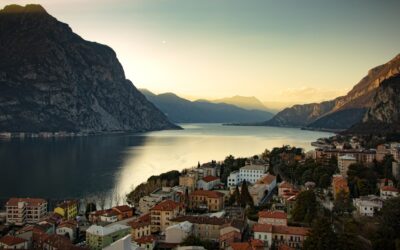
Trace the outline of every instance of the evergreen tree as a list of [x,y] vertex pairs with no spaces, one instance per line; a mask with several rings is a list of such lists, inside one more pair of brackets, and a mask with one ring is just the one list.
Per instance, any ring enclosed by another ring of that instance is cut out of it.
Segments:
[[247,205],[249,205],[251,207],[255,206],[252,198],[249,192],[247,182],[243,180],[241,188],[240,201],[241,206],[244,207]]
[[316,217],[317,213],[317,202],[315,194],[313,190],[305,190],[307,191],[302,191],[297,197],[294,208],[292,213],[293,217],[292,217],[294,221],[299,222],[311,223],[314,218]]
[[326,217],[316,219],[313,223],[310,231],[308,236],[304,242],[303,247],[304,250],[334,250],[338,249],[337,242],[337,235],[334,233],[332,225]]

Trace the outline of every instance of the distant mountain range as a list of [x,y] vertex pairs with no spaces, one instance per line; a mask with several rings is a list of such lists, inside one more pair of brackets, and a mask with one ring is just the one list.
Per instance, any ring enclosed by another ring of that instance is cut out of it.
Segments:
[[[396,105],[396,98],[392,93],[398,90],[393,86],[396,86],[397,78],[400,71],[400,54],[387,63],[371,69],[365,77],[357,84],[353,88],[347,95],[339,97],[330,101],[300,105],[295,105],[280,112],[271,119],[260,125],[280,126],[301,127],[312,129],[316,129],[336,131],[346,130],[356,125],[367,121],[374,120],[389,122],[395,118],[391,115],[376,114],[388,109],[395,113],[398,112],[398,107],[388,107],[384,98],[390,95],[393,99],[390,103]],[[386,92],[391,91],[391,94]]]
[[28,5],[24,7],[17,5],[9,5],[0,11],[0,132],[56,132],[60,131],[94,133],[115,132],[132,132],[179,128],[168,120],[166,116],[144,97],[125,76],[123,69],[114,52],[110,47],[98,43],[86,41],[72,31],[68,25],[59,21],[47,13],[41,5]]
[[[218,101],[211,101],[203,100],[191,101],[180,97],[172,93],[155,94],[145,89],[140,90],[146,97],[146,98],[162,111],[172,121],[178,123],[237,123],[260,122],[273,117],[273,113],[263,110],[251,109],[251,105],[247,105],[248,109]],[[246,97],[244,98],[235,98],[228,100],[231,101],[240,99],[244,103],[248,103],[243,101]]]

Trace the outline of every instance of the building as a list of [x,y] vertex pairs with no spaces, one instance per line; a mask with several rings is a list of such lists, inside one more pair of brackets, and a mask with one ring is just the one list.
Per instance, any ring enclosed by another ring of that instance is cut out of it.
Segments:
[[72,250],[87,249],[87,248],[75,246],[69,239],[63,236],[55,234],[51,234],[53,235],[49,235],[45,236],[43,241],[42,248],[40,249],[47,250],[58,250],[65,249]]
[[78,213],[78,201],[74,200],[67,200],[69,201],[65,201],[57,205],[54,210],[54,213],[56,213],[62,216],[64,218],[62,219],[68,220],[75,219]]
[[382,144],[380,145],[378,145],[376,151],[376,160],[379,161],[383,161],[386,155],[389,155],[391,152],[389,148],[388,149],[388,145]]
[[138,211],[142,213],[149,213],[150,209],[156,205],[158,203],[162,201],[163,200],[159,197],[145,196],[140,198],[139,203]]
[[356,161],[362,163],[367,164],[371,164],[376,158],[376,151],[374,150],[363,150],[349,149],[350,150],[343,149],[325,149],[317,148],[315,151],[315,157],[318,162],[328,162],[330,158],[334,158],[338,159],[339,156],[350,155],[351,155],[356,158]]
[[273,225],[269,224],[256,224],[253,226],[254,238],[262,241],[263,242],[263,246],[268,249],[272,246],[272,231]]
[[16,225],[20,226],[26,223],[37,223],[46,216],[47,212],[47,203],[44,199],[30,198],[12,198],[7,201],[5,206],[7,215],[6,219],[7,223]]
[[257,184],[263,184],[267,186],[268,193],[269,192],[271,192],[276,186],[277,185],[276,180],[276,176],[273,175],[269,173],[267,173],[267,174],[263,176],[258,180],[257,179]]
[[114,242],[108,246],[102,249],[105,250],[137,250],[141,249],[139,247],[135,248],[132,245],[132,240],[131,235],[128,235]]
[[220,245],[220,249],[224,249],[234,242],[241,242],[243,238],[244,233],[247,227],[247,224],[245,220],[241,220],[235,219],[228,223],[223,225],[220,229],[220,236],[219,241]]
[[267,224],[255,224],[253,228],[254,235],[254,239],[260,240],[264,242],[264,247],[269,248],[273,244],[278,247],[282,245],[286,245],[290,247],[298,249],[301,248],[309,230],[309,228],[301,227],[284,226]]
[[225,248],[227,250],[265,250],[264,244],[262,241],[255,239],[254,239],[247,242],[235,242],[231,243],[229,247]]
[[230,222],[229,221],[228,219],[222,218],[213,217],[205,216],[181,216],[171,220],[172,224],[177,224],[182,222],[187,221],[193,224],[194,226],[193,231],[193,235],[202,239],[217,241],[219,240],[220,234],[220,230],[223,225]]
[[184,241],[187,237],[193,234],[193,224],[187,221],[185,221],[180,223],[172,225],[166,228],[165,232],[166,238],[165,242],[170,243],[180,243]]
[[156,205],[152,208],[150,209],[151,223],[151,231],[154,232],[158,232],[160,231],[165,232],[165,229],[171,225],[170,220],[180,215],[184,215],[185,214],[185,210],[183,204],[170,200],[164,200]]
[[127,205],[119,205],[121,206],[116,206],[111,209],[117,213],[118,220],[121,220],[133,217],[133,208],[132,208]]
[[56,234],[63,236],[64,236],[70,240],[70,241],[74,242],[77,237],[78,231],[78,225],[76,221],[70,220],[71,221],[66,221],[62,222],[58,225],[56,230]]
[[338,166],[340,173],[343,177],[347,178],[347,173],[350,165],[353,164],[357,163],[357,162],[356,158],[352,155],[346,154],[347,155],[339,156],[338,159]]
[[179,177],[179,184],[180,186],[184,186],[188,188],[189,192],[193,191],[196,188],[197,180],[196,176],[193,174],[186,174],[188,175],[183,175]]
[[291,192],[295,189],[293,185],[288,182],[284,181],[283,180],[280,184],[279,182],[278,189],[278,196],[282,197],[283,196],[284,196],[286,192]]
[[28,241],[25,239],[9,235],[7,235],[0,238],[0,249],[28,249]]
[[145,236],[134,240],[133,242],[137,244],[140,248],[141,249],[152,250],[156,247],[157,239],[154,235],[148,235],[150,236]]
[[217,212],[222,210],[224,206],[224,194],[221,193],[217,191],[203,190],[194,190],[189,196],[189,208],[193,210],[198,210],[198,209],[202,210],[206,210],[210,212]]
[[374,214],[378,211],[380,211],[383,205],[383,201],[381,198],[374,195],[369,195],[367,196],[362,196],[358,198],[353,199],[353,205],[355,206],[356,210],[357,213],[362,216],[374,216]]
[[382,186],[380,189],[380,197],[384,200],[396,197],[400,196],[399,195],[399,190],[396,188],[392,186]]
[[134,221],[129,223],[129,224],[131,227],[131,231],[132,239],[137,239],[142,237],[151,235],[151,218],[150,213],[148,213],[141,216],[136,220]]
[[197,183],[197,187],[198,189],[209,190],[213,189],[215,186],[221,183],[220,178],[213,176],[209,175],[209,176],[204,177],[200,180]]
[[256,183],[256,184],[253,185],[248,187],[248,190],[253,200],[255,206],[258,206],[259,204],[267,193],[268,193],[268,186],[269,185]]
[[340,192],[344,192],[347,194],[349,193],[349,189],[347,181],[342,175],[333,175],[332,182],[332,187],[334,199],[336,199],[338,193]]
[[129,234],[130,234],[130,227],[123,225],[119,224],[115,224],[108,227],[104,227],[96,225],[93,225],[89,227],[86,231],[86,242],[90,249],[101,249],[107,246]]
[[260,224],[267,224],[276,225],[287,226],[287,215],[284,211],[280,210],[263,210],[265,211],[260,211],[258,214],[259,217],[258,222]]
[[232,172],[228,178],[228,186],[233,187],[238,185],[244,180],[252,184],[256,183],[258,180],[264,176],[267,170],[267,166],[265,165],[247,165],[241,168],[240,168],[238,173],[236,172]]

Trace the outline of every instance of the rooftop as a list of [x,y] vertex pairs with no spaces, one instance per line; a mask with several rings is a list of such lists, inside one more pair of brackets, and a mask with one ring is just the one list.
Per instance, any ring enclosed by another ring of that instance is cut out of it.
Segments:
[[287,215],[284,211],[280,210],[263,210],[265,211],[260,211],[258,214],[260,218],[266,218],[283,219],[287,219]]
[[381,191],[389,191],[394,192],[398,192],[400,191],[396,188],[392,186],[383,186],[381,189]]
[[265,175],[257,181],[259,183],[266,184],[270,185],[272,182],[276,180],[276,176],[273,175],[268,173],[268,174]]
[[217,191],[207,190],[196,190],[191,193],[190,192],[190,196],[205,196],[209,198],[219,198],[224,196],[225,195]]
[[188,233],[191,232],[192,228],[193,228],[193,224],[191,222],[187,221],[183,221],[183,222],[173,225],[169,226],[166,230],[177,229],[184,231]]
[[170,200],[164,200],[156,205],[152,208],[150,210],[170,211],[174,210],[179,207],[184,206],[182,205],[184,204],[180,203]]
[[17,206],[19,202],[24,202],[28,204],[28,206],[39,206],[45,203],[47,203],[46,200],[39,198],[13,198],[15,197],[11,198],[7,201],[6,206]]
[[131,229],[130,228],[130,227],[124,225],[118,224],[114,224],[108,227],[104,227],[96,225],[93,225],[89,227],[86,231],[88,233],[95,235],[101,236],[105,236],[121,230]]
[[182,222],[187,221],[193,224],[199,224],[218,225],[222,225],[230,222],[228,220],[224,218],[213,217],[201,216],[191,216],[187,215],[189,216],[181,216],[170,220],[170,221],[177,222]]
[[1,238],[0,239],[0,243],[4,244],[8,246],[12,246],[26,242],[27,242],[27,240],[13,236],[9,235],[7,235]]
[[206,182],[210,182],[214,181],[219,180],[219,178],[214,176],[207,176],[202,179],[202,180]]

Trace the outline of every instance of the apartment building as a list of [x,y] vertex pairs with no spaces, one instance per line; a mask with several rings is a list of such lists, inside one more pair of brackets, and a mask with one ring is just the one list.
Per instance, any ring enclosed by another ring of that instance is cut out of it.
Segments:
[[19,226],[23,225],[27,223],[36,223],[46,216],[47,212],[47,207],[48,203],[44,199],[32,198],[12,198],[7,201],[5,206],[7,215],[6,220],[8,224],[14,224]]

